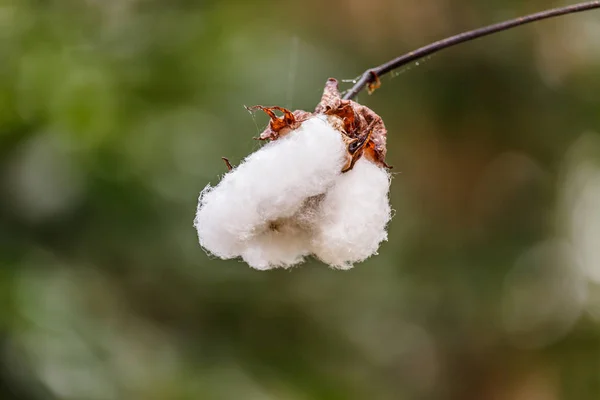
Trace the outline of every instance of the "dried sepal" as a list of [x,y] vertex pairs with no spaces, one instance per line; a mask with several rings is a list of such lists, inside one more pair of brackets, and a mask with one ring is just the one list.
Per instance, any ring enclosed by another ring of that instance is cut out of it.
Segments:
[[[265,112],[270,118],[269,126],[259,135],[258,139],[263,140],[275,140],[289,132],[300,127],[300,124],[306,120],[311,116],[311,113],[301,110],[291,111],[282,107],[276,106],[267,107],[259,105],[245,108],[250,111],[261,110]],[[284,114],[279,118],[274,111],[279,111]]]
[[316,107],[314,113],[317,114],[324,114],[331,109],[335,109],[339,107],[342,100],[341,95],[338,88],[338,84],[337,80],[333,78],[329,78],[326,83],[324,88],[322,97],[319,103]]
[[225,163],[228,170],[229,171],[230,171],[234,168],[233,167],[228,158],[224,157],[221,157],[224,162]]
[[[316,109],[327,115],[338,119],[338,121],[331,121],[335,128],[341,127],[342,133],[346,136],[348,145],[348,153],[353,156],[353,163],[363,155],[368,159],[381,167],[391,168],[385,163],[387,130],[383,122],[382,118],[369,108],[358,103],[352,100],[343,100],[337,89],[337,80],[330,78],[327,82],[321,101]],[[364,145],[360,147],[360,153],[355,153],[351,151],[350,144],[356,141],[364,140]]]
[[[301,124],[312,116],[325,115],[330,125],[340,132],[347,147],[347,161],[341,172],[350,171],[358,159],[363,156],[380,167],[392,168],[385,163],[387,131],[381,117],[369,108],[351,100],[343,100],[338,88],[338,81],[331,77],[326,83],[321,100],[316,107],[313,113],[301,110],[291,111],[281,107],[269,107],[259,106],[247,107],[249,111],[262,110],[271,118],[269,125],[260,135],[257,139],[266,140],[276,140],[293,130],[298,128]],[[279,111],[284,114],[279,118],[274,111]]]

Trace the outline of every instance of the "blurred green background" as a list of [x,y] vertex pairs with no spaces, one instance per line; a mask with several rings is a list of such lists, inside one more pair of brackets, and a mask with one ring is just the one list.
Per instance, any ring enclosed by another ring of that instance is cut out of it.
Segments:
[[357,0],[253,1],[131,0],[0,0],[0,399],[146,400],[195,399],[490,399],[543,400],[600,398],[600,10],[526,26],[447,50],[384,78],[382,89],[357,99],[381,114],[389,130],[387,162],[395,166],[391,197],[395,215],[379,255],[345,272],[330,270],[314,260],[292,270],[254,271],[242,262],[211,259],[200,249],[192,224],[199,190],[226,172],[221,155],[236,163],[261,145],[252,139],[268,122],[262,115],[251,116],[242,106],[258,104],[313,110],[327,78],[353,79],[367,68],[444,36],[565,3],[542,1]]

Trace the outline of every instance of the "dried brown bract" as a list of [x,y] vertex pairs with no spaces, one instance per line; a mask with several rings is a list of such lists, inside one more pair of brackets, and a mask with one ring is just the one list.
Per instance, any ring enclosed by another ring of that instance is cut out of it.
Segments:
[[[352,100],[343,100],[339,91],[337,79],[330,78],[327,82],[320,102],[312,113],[302,110],[291,111],[281,107],[270,107],[258,106],[248,107],[248,110],[261,110],[268,114],[271,120],[268,127],[261,133],[258,139],[265,140],[275,140],[296,129],[305,121],[312,116],[323,115],[333,127],[341,133],[347,148],[347,161],[342,170],[344,172],[351,170],[358,159],[364,157],[379,166],[388,168],[392,168],[385,163],[387,130],[380,116],[370,109]],[[279,117],[274,113],[279,110],[283,115]]]

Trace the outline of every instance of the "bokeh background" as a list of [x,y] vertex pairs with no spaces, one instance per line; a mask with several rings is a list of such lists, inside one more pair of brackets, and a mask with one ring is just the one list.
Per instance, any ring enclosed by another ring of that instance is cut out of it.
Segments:
[[450,49],[383,78],[383,86],[372,95],[361,94],[358,100],[381,114],[389,130],[388,162],[395,166],[391,197],[395,215],[379,255],[346,272],[334,271],[313,260],[295,269],[255,272],[242,262],[211,259],[200,249],[192,224],[199,190],[226,172],[221,155],[236,163],[261,145],[252,139],[268,122],[262,115],[250,115],[242,106],[260,104],[312,110],[328,77],[351,80],[367,68],[444,36],[564,3],[555,1],[346,0],[264,1],[122,0],[0,0],[0,399],[144,400],[197,399],[442,399],[543,400],[600,398],[600,10],[530,25]]

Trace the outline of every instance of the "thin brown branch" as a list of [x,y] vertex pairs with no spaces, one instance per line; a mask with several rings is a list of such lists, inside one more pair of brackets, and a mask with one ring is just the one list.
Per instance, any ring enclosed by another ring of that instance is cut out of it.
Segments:
[[360,78],[350,90],[344,95],[344,99],[353,99],[361,91],[366,87],[370,87],[378,82],[378,78],[402,66],[452,46],[472,40],[495,33],[533,22],[563,15],[585,11],[600,8],[600,1],[589,1],[568,6],[551,9],[473,30],[461,33],[435,42],[400,56],[376,67],[369,69],[362,74]]

